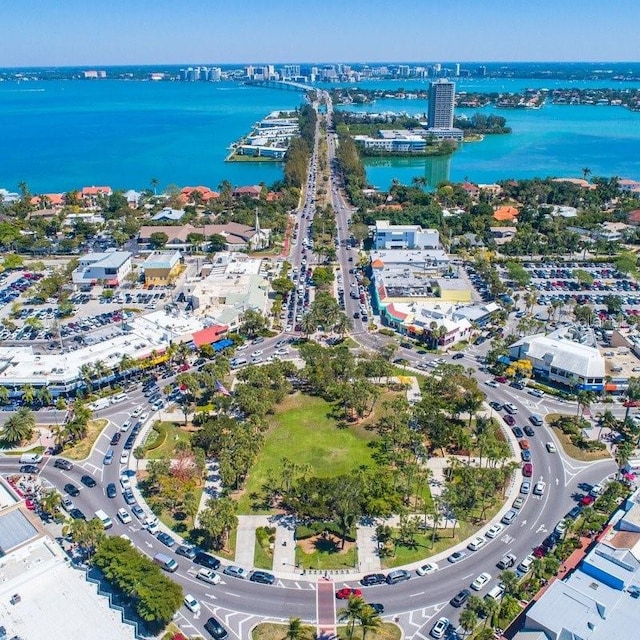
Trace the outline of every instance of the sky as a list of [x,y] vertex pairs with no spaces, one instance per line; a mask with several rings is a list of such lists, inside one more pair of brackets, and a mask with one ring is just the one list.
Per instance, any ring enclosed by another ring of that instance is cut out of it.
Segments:
[[302,0],[60,0],[0,0],[2,27],[1,67],[149,64],[287,62],[344,62],[531,61],[639,61],[637,30],[640,19],[640,0],[501,0],[323,0],[317,4]]

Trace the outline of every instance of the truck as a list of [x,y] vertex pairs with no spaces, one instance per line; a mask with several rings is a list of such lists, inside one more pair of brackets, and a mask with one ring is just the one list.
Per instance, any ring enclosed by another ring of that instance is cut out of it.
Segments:
[[497,564],[497,567],[502,570],[510,569],[517,561],[517,557],[512,553],[508,553],[501,558]]
[[101,398],[89,404],[89,406],[94,412],[105,408],[109,406],[110,402],[109,398]]

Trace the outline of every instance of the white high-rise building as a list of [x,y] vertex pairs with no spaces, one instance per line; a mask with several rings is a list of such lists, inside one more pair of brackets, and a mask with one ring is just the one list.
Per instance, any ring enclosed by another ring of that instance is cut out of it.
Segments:
[[449,129],[453,128],[455,92],[455,83],[444,79],[439,79],[431,83],[429,93],[428,116],[428,124],[429,128],[444,129]]

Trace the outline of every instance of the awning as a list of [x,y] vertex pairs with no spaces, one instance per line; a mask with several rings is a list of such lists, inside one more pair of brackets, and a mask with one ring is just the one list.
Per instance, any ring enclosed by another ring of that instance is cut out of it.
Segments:
[[118,286],[118,280],[116,279],[111,279],[106,283],[110,286]]
[[604,387],[604,390],[608,392],[618,391],[618,385],[610,383],[606,383]]
[[233,340],[227,338],[212,344],[213,349],[217,352],[222,350],[233,345],[234,344]]

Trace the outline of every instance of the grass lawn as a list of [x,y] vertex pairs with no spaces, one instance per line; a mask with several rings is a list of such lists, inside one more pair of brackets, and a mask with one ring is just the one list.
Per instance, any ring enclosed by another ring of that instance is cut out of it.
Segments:
[[259,569],[273,570],[273,551],[268,546],[264,548],[256,538],[255,542],[254,557],[254,566]]
[[228,560],[233,561],[235,560],[235,554],[237,535],[237,526],[234,526],[230,532],[229,537],[226,548],[214,551],[215,555],[219,556]]
[[576,460],[589,462],[599,460],[606,459],[611,457],[609,451],[606,449],[595,451],[585,451],[575,446],[571,441],[569,435],[563,433],[559,428],[553,427],[553,432],[563,449],[566,455]]
[[372,457],[373,449],[368,445],[377,435],[372,431],[368,431],[360,425],[339,428],[335,419],[331,417],[332,405],[320,398],[297,394],[287,397],[270,418],[271,427],[266,436],[264,445],[248,477],[245,491],[239,500],[238,514],[269,513],[265,510],[254,510],[251,505],[255,500],[252,494],[260,494],[270,471],[278,473],[282,457],[286,457],[301,465],[308,464],[316,476],[328,477],[346,474],[362,465],[377,466]]
[[[289,625],[273,623],[259,623],[253,630],[251,636],[251,640],[286,640],[286,633]],[[302,629],[304,633],[303,638],[312,638],[315,631],[315,627],[308,625],[303,625]]]
[[93,446],[100,434],[106,426],[108,422],[106,419],[100,419],[96,420],[89,420],[87,427],[87,435],[80,442],[69,448],[63,449],[62,456],[71,460],[82,460],[88,457]]
[[[286,633],[289,625],[273,623],[261,623],[254,628],[251,636],[251,640],[286,640]],[[368,631],[366,638],[369,640],[399,640],[402,636],[400,628],[396,625],[391,623],[383,623],[379,629]],[[344,624],[343,626],[338,627],[338,639],[343,640],[348,639],[347,628]],[[311,638],[315,632],[315,627],[303,625],[302,629],[304,633],[304,637]],[[353,636],[353,640],[360,640],[362,636],[361,630],[356,626],[355,632]]]
[[296,562],[304,569],[330,570],[335,569],[352,569],[357,566],[357,553],[354,545],[350,545],[343,553],[337,552],[333,547],[323,550],[321,547],[310,553],[305,553],[298,543],[296,547]]
[[[189,442],[190,433],[176,423],[168,422],[161,422],[159,431],[155,430],[151,432],[147,441],[145,444],[146,454],[147,459],[171,458],[177,442]],[[158,444],[156,448],[149,448],[149,444],[153,447]],[[159,440],[154,442],[154,435]]]

